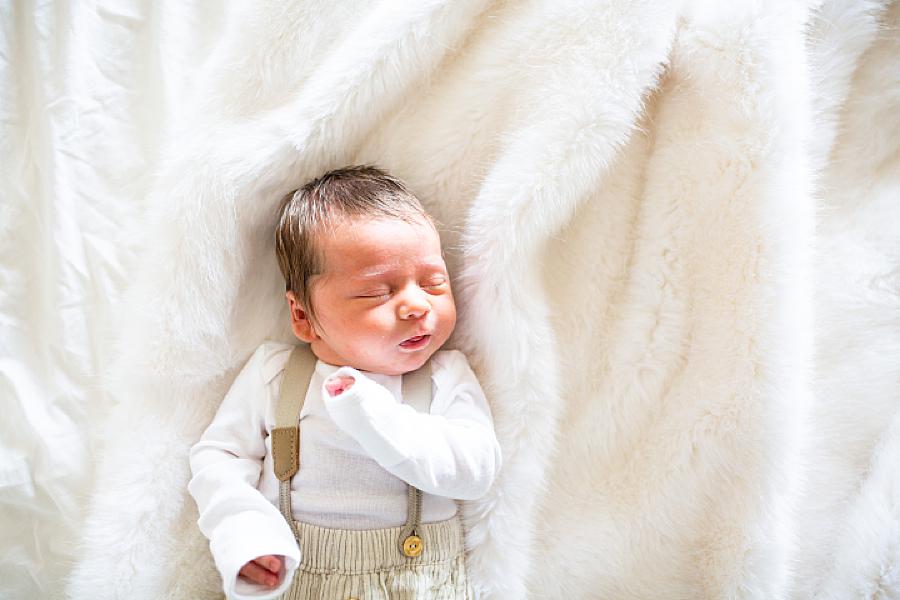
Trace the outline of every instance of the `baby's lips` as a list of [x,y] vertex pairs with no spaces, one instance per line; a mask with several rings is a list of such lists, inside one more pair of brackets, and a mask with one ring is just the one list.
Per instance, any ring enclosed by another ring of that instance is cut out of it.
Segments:
[[431,334],[425,333],[424,334],[416,335],[408,338],[404,340],[400,343],[401,346],[408,345],[413,345],[421,341],[425,338],[430,337]]

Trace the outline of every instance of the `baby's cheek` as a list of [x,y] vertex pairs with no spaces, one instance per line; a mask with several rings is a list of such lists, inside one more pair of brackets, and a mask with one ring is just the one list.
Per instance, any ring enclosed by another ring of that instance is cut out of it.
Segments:
[[447,330],[448,336],[454,330],[456,322],[456,313],[455,306],[451,305],[450,309],[447,312],[447,316],[445,319],[445,325]]
[[441,344],[448,338],[455,328],[456,320],[456,310],[451,298],[442,304],[437,311],[437,324],[439,340]]
[[388,334],[381,331],[366,331],[361,331],[351,344],[352,350],[355,356],[370,360],[379,355],[386,342],[389,338]]
[[[370,315],[365,319],[360,321],[357,326],[357,330],[359,339],[358,346],[365,346],[363,339],[370,344],[374,341],[385,341],[390,339],[396,325],[396,319],[392,318],[392,313],[386,314]],[[357,347],[357,351],[364,351],[368,348],[361,347]]]

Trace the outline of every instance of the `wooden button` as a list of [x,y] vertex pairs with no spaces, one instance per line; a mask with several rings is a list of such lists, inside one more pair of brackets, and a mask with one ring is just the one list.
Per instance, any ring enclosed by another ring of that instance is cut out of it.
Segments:
[[411,535],[404,540],[403,545],[403,551],[406,556],[411,557],[417,557],[423,552],[424,545],[420,537],[415,535]]

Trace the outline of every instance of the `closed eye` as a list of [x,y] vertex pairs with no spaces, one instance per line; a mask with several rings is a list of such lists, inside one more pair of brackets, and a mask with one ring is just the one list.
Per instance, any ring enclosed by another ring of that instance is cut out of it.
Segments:
[[390,290],[385,289],[381,290],[377,290],[367,291],[356,295],[353,297],[360,298],[366,298],[370,299],[375,298],[386,298],[390,296]]
[[427,289],[439,288],[445,286],[448,282],[445,277],[436,277],[425,281],[420,286]]

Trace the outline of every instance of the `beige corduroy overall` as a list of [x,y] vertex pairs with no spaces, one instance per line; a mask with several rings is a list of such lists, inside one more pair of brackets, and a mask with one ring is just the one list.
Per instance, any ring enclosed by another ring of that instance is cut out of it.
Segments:
[[[458,516],[436,523],[420,523],[421,491],[410,485],[407,523],[399,527],[369,530],[344,530],[321,527],[293,520],[291,509],[291,478],[299,469],[299,417],[315,366],[315,358],[307,346],[298,346],[291,354],[284,373],[272,437],[272,449],[275,473],[280,482],[279,505],[297,540],[301,553],[301,563],[288,590],[280,597],[284,600],[345,600],[351,598],[362,600],[473,600],[466,572],[462,526]],[[422,412],[429,412],[432,394],[430,362],[421,368],[402,377],[403,401]]]

